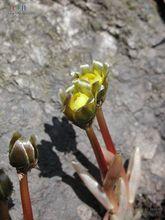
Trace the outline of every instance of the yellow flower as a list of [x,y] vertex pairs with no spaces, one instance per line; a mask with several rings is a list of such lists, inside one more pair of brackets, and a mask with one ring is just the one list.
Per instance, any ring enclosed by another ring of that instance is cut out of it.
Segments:
[[63,111],[67,118],[73,122],[73,123],[82,128],[84,128],[92,123],[93,118],[95,117],[96,109],[96,99],[93,95],[90,84],[84,81],[78,79],[74,81],[73,85],[65,90],[66,91],[61,90],[60,89],[59,94],[63,107]]
[[86,82],[90,84],[92,91],[97,98],[97,104],[100,105],[104,102],[106,93],[108,86],[108,77],[109,68],[108,64],[105,63],[103,64],[97,61],[93,61],[93,63],[91,67],[87,64],[80,67],[81,68],[81,72],[76,72],[72,73],[72,75],[74,78],[73,82],[78,79]]

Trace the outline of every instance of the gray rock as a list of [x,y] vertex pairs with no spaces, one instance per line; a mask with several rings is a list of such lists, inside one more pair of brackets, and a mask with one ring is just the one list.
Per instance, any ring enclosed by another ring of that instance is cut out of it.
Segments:
[[[33,133],[37,134],[40,154],[38,167],[29,173],[29,183],[35,220],[42,220],[57,219],[61,220],[86,219],[94,220],[103,218],[104,209],[90,193],[75,175],[70,161],[76,159],[85,166],[93,176],[98,177],[97,164],[85,132],[69,123],[63,116],[58,100],[58,89],[71,83],[70,71],[79,70],[79,64],[90,63],[94,59],[109,63],[111,68],[110,83],[106,100],[103,106],[104,113],[114,142],[118,151],[122,153],[124,160],[129,158],[135,146],[139,146],[143,157],[142,166],[142,175],[139,193],[147,194],[151,201],[156,203],[159,207],[163,198],[164,168],[163,164],[164,152],[164,142],[165,98],[165,79],[164,44],[158,44],[164,37],[164,25],[157,11],[156,5],[151,1],[110,1],[106,0],[100,1],[67,0],[59,1],[48,0],[26,1],[27,10],[22,13],[11,13],[11,4],[19,4],[20,1],[0,1],[0,104],[0,139],[1,143],[0,150],[0,168],[4,168],[13,181],[15,190],[12,196],[14,205],[10,212],[12,220],[22,220],[22,213],[18,181],[15,170],[8,163],[8,146],[12,133],[17,130],[28,136]],[[102,145],[104,145],[96,120],[93,126]],[[155,219],[162,219],[155,211]],[[146,219],[151,218],[149,214]]]
[[77,207],[77,209],[78,216],[79,216],[81,220],[90,220],[92,216],[92,212],[90,208],[84,204],[83,204]]
[[160,154],[158,154],[153,158],[151,166],[151,171],[153,174],[158,176],[162,178],[165,178],[165,168],[164,161],[165,153],[163,152]]
[[142,157],[145,159],[152,159],[154,156],[157,149],[160,144],[161,139],[159,134],[158,131],[151,128],[140,129],[140,133],[137,133],[136,136],[134,143],[135,147],[139,147],[141,152],[142,152]]

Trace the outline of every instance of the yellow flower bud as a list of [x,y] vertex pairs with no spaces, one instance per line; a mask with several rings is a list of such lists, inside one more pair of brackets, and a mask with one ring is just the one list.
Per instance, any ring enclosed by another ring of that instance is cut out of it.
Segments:
[[13,185],[11,181],[8,176],[7,176],[3,170],[4,169],[0,169],[0,200],[3,201],[7,200],[11,195],[13,190]]
[[80,73],[78,72],[72,73],[73,78],[74,78],[73,82],[78,79],[84,81],[88,82],[92,88],[92,91],[97,98],[97,104],[100,105],[104,102],[106,93],[108,86],[108,77],[109,68],[108,64],[105,63],[103,64],[97,61],[93,61],[93,63],[91,67],[88,65],[83,65],[79,68],[81,68],[81,72]]
[[59,94],[63,107],[63,111],[67,118],[73,122],[73,123],[82,128],[84,128],[90,124],[91,124],[96,112],[96,99],[93,95],[90,84],[84,81],[78,79],[74,81],[73,85],[65,90],[66,91],[61,90],[60,89]]
[[20,172],[25,173],[30,170],[34,167],[36,166],[38,159],[38,151],[36,145],[36,139],[34,135],[31,136],[29,140],[24,139],[20,133],[16,132],[17,133],[14,133],[12,138],[10,142],[9,149],[9,160],[11,165],[17,169],[17,172]]

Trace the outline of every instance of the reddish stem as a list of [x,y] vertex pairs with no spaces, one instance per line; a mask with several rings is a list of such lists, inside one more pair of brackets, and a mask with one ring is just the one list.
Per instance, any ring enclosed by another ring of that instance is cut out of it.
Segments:
[[116,150],[114,145],[110,134],[105,120],[103,112],[101,107],[98,107],[96,113],[97,120],[99,125],[100,129],[101,132],[105,143],[108,150],[114,154],[116,154]]
[[101,148],[97,138],[92,127],[91,126],[87,128],[86,127],[86,132],[88,137],[90,141],[94,152],[98,163],[100,169],[102,174],[103,180],[105,177],[108,169],[107,168],[107,164]]
[[5,220],[9,220],[9,216],[8,205],[7,201],[0,201],[0,219]]
[[31,204],[29,190],[28,185],[27,174],[17,174],[21,176],[19,176],[20,190],[21,196],[22,206],[23,210],[24,220],[33,220],[33,216]]
[[[105,120],[103,112],[101,107],[98,107],[96,113],[97,120],[103,137],[104,141],[106,145],[107,151],[108,149],[111,153],[116,154],[116,150],[114,145],[110,134]],[[121,177],[122,177],[125,183],[127,191],[127,195],[129,195],[129,192],[128,179],[126,175],[126,173],[124,167],[122,167],[121,173]]]

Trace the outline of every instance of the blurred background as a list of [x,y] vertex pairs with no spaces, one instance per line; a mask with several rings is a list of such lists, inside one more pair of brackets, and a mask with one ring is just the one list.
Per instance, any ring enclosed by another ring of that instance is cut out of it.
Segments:
[[[165,78],[165,5],[163,0],[58,0],[28,0],[24,1],[10,0],[0,1],[0,168],[3,168],[10,177],[14,184],[10,213],[12,220],[22,220],[22,209],[20,200],[19,187],[15,169],[10,166],[8,160],[8,146],[12,133],[17,130],[25,135],[36,134],[38,139],[40,157],[38,166],[29,173],[29,183],[35,220],[100,220],[104,214],[105,210],[89,192],[75,174],[71,165],[71,160],[75,159],[85,166],[93,176],[98,177],[98,169],[88,140],[84,132],[77,127],[71,125],[63,116],[60,110],[58,95],[59,88],[65,88],[71,81],[70,72],[78,70],[81,64],[89,64],[94,60],[109,63],[111,68],[110,84],[106,100],[103,107],[110,131],[117,149],[123,156],[126,161],[136,146],[140,147],[143,160],[141,182],[135,206],[143,210],[142,219],[163,219],[165,172]],[[96,121],[94,127],[103,144]]]

